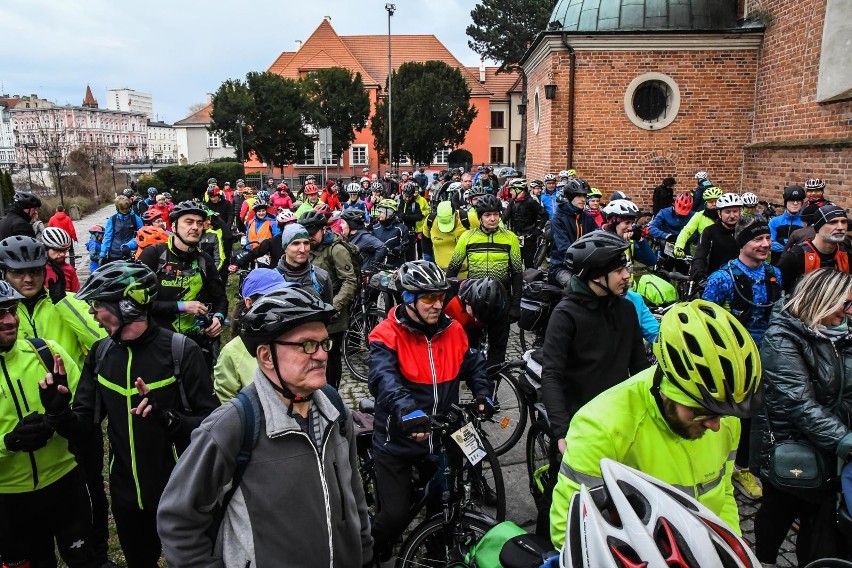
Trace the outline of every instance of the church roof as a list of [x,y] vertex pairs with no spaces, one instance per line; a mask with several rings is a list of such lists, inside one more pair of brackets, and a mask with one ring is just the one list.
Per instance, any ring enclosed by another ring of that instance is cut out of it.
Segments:
[[669,30],[692,31],[719,31],[737,29],[737,0],[559,0],[552,13],[549,31],[559,31],[579,33],[634,31],[665,31]]
[[85,97],[82,104],[83,107],[98,108],[98,102],[93,96],[92,92],[89,85],[87,84]]

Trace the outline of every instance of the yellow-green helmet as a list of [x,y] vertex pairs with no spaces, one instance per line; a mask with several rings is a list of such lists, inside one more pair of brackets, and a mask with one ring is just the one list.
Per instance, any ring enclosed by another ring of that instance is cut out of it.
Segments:
[[702,195],[705,202],[711,200],[715,200],[722,196],[722,189],[714,186],[710,186],[704,190]]
[[599,189],[595,188],[591,188],[589,192],[586,196],[586,200],[593,198],[601,198],[603,194],[602,193]]
[[395,212],[397,209],[397,204],[395,200],[387,198],[384,198],[375,206],[379,209],[385,208],[390,209]]
[[758,349],[754,341],[742,324],[728,312],[716,304],[703,300],[675,304],[665,315],[660,324],[659,334],[652,348],[664,377],[660,391],[673,401],[692,407],[697,405],[712,413],[747,418],[762,406],[763,392],[761,381],[762,368]]

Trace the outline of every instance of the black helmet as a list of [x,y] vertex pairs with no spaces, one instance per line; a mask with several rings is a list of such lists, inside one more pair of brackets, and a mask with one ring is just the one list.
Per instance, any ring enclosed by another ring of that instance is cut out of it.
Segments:
[[191,200],[181,202],[170,212],[169,217],[171,223],[175,224],[180,217],[189,214],[193,214],[198,215],[205,219],[207,218],[207,209],[197,201]]
[[44,244],[31,237],[30,236],[12,236],[0,241],[0,265],[5,270],[9,269],[18,270],[32,268],[40,268],[46,265],[47,259]]
[[34,193],[17,191],[13,197],[13,203],[22,209],[36,208],[41,207],[41,201]]
[[105,302],[119,302],[123,300],[131,300],[139,306],[144,306],[153,302],[158,292],[158,283],[157,278],[153,271],[145,265],[134,261],[117,261],[106,265],[95,271],[85,284],[75,296],[79,300],[88,301],[97,300]]
[[502,203],[499,198],[490,194],[486,194],[481,197],[474,206],[478,216],[481,217],[484,213],[493,212],[501,213],[503,208]]
[[420,186],[415,182],[411,181],[404,184],[402,191],[403,196],[412,196],[416,193]]
[[504,287],[498,280],[487,277],[479,279],[469,279],[462,282],[459,291],[459,298],[462,303],[470,306],[474,316],[478,320],[486,324],[506,320],[509,308],[508,296]]
[[127,188],[122,191],[122,195],[126,197],[131,198],[136,195],[136,191],[131,188]]
[[424,260],[408,261],[400,267],[398,271],[398,285],[402,290],[417,294],[444,291],[449,290],[449,283],[444,272],[433,262]]
[[240,335],[248,351],[255,357],[258,346],[269,343],[288,331],[306,323],[319,321],[327,325],[336,310],[313,292],[299,287],[288,287],[268,293],[255,302],[241,319]]
[[588,195],[591,190],[590,186],[585,180],[578,178],[574,178],[568,180],[563,187],[563,195],[571,197]]
[[584,280],[598,277],[626,264],[627,260],[625,252],[629,245],[627,241],[616,234],[601,230],[597,230],[586,234],[575,241],[567,250],[565,256],[566,266],[578,277]]
[[785,204],[789,201],[804,201],[805,197],[805,189],[798,185],[792,185],[785,187],[783,194],[783,199]]
[[[487,193],[485,185],[477,183],[477,184],[471,187],[468,191],[468,197],[472,199],[474,197],[486,195]],[[477,181],[482,181],[483,178],[481,178]]]
[[353,229],[361,229],[365,228],[366,218],[365,212],[359,209],[351,207],[343,211],[340,218],[348,224]]
[[15,290],[10,284],[5,281],[0,281],[0,303],[5,303],[15,301],[19,301],[25,297]]
[[298,222],[300,224],[305,228],[310,235],[313,235],[327,225],[327,219],[324,214],[316,210],[308,210],[299,217]]

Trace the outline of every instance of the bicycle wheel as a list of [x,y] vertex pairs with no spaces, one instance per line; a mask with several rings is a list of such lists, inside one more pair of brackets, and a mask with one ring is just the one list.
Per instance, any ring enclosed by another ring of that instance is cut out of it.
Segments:
[[527,435],[526,460],[530,491],[534,499],[538,500],[544,493],[544,489],[550,483],[553,472],[549,471],[552,464],[556,462],[556,446],[552,437],[549,425],[542,420],[538,420],[532,424]]
[[470,501],[468,505],[469,509],[500,521],[506,520],[506,499],[504,481],[500,464],[497,456],[488,440],[484,436],[480,436],[487,456],[474,466],[465,460],[465,466],[462,475],[462,480],[470,483],[471,489]]
[[366,381],[368,377],[368,364],[369,352],[368,337],[373,328],[387,316],[378,310],[372,309],[365,313],[361,312],[355,314],[351,317],[349,327],[345,333],[341,349],[342,355],[347,367],[357,380]]
[[469,550],[489,530],[494,526],[493,522],[471,513],[462,512],[458,519],[446,524],[442,515],[428,519],[419,524],[405,540],[400,550],[396,563],[396,568],[406,568],[445,567],[452,562],[462,561]]
[[494,393],[492,399],[495,406],[495,413],[491,420],[482,422],[480,426],[498,456],[502,455],[515,446],[525,430],[527,419],[527,405],[520,392],[515,378],[505,373],[501,373],[494,378]]

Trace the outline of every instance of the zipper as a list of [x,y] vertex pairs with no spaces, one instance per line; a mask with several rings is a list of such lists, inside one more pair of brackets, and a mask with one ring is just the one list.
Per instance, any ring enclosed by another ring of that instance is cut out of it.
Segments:
[[[437,414],[438,393],[437,390],[437,379],[432,350],[432,340],[427,338],[427,349],[429,357],[429,361],[432,378],[433,390],[433,406],[432,415]],[[430,454],[434,451],[432,435],[428,439]]]
[[336,480],[341,499],[342,517],[342,521],[346,522],[346,506],[345,499],[340,477],[338,465],[337,465],[336,460],[333,464]]
[[[19,400],[6,366],[6,358],[0,356],[0,366],[6,379],[13,402],[15,406],[19,421],[23,419],[23,413],[21,407],[21,402],[28,408],[25,398],[23,388],[20,389],[21,401]],[[38,473],[37,464],[35,459],[34,452],[27,452],[29,457],[33,479],[33,489],[37,489],[39,480]],[[20,385],[20,379],[17,383]]]
[[[28,402],[25,396],[22,396],[22,400],[21,400],[24,406],[24,408],[27,414],[29,414],[31,410],[29,406]],[[18,385],[19,390],[22,394],[24,393],[24,389],[20,379],[17,379],[16,381]]]

